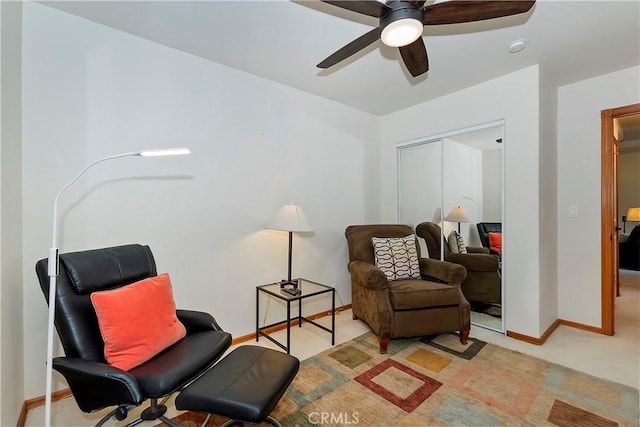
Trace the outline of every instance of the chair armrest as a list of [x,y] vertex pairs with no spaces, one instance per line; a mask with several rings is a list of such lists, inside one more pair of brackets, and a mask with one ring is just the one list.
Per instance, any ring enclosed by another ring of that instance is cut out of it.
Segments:
[[464,266],[468,271],[479,272],[496,272],[500,269],[498,267],[499,259],[495,255],[487,254],[469,254],[449,253],[445,255],[445,260],[454,263]]
[[217,323],[214,317],[208,313],[190,310],[182,310],[176,310],[176,314],[181,323],[185,326],[188,334],[199,332],[212,330],[217,331],[224,331]]
[[446,283],[457,284],[461,284],[466,277],[467,273],[466,269],[462,266],[454,263],[428,258],[419,258],[420,273],[428,278],[434,278]]
[[71,389],[76,402],[82,411],[88,412],[110,406],[126,404],[139,405],[145,399],[134,376],[128,372],[119,369],[105,363],[93,362],[77,358],[58,357],[53,360],[53,368],[64,376]]
[[490,253],[490,249],[489,248],[481,247],[471,247],[467,246],[466,248],[468,253],[488,254]]
[[359,285],[374,290],[385,289],[389,287],[389,281],[383,272],[374,265],[364,261],[353,261],[348,264],[348,268],[351,274],[353,281]]

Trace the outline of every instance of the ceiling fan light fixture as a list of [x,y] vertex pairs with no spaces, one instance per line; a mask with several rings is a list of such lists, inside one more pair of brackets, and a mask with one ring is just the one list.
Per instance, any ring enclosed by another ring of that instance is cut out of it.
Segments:
[[422,21],[422,16],[423,12],[418,8],[412,5],[407,6],[402,2],[391,4],[394,9],[384,16],[380,18],[380,28],[382,29],[380,37],[384,44],[391,47],[400,47],[409,45],[419,38],[423,34],[424,25]]
[[391,47],[399,47],[411,44],[421,36],[423,32],[423,24],[416,19],[410,18],[398,20],[389,24],[382,30],[381,39],[384,44]]

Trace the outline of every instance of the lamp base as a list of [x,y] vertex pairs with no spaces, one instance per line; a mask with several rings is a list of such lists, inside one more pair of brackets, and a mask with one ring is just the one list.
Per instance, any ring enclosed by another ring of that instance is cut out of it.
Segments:
[[301,291],[298,287],[298,280],[282,280],[280,283],[281,292],[283,292],[293,296],[297,296],[301,295]]
[[293,279],[289,280],[283,279],[280,283],[280,287],[283,288],[288,285],[292,286],[293,288],[297,288],[298,286],[298,281],[297,279]]

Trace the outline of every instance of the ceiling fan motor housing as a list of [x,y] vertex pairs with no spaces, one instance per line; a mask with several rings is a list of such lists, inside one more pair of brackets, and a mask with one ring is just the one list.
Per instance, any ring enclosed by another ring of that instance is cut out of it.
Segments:
[[[419,27],[420,34],[421,34],[423,14],[423,10],[420,8],[409,2],[401,1],[392,1],[387,3],[387,6],[393,9],[380,18],[380,23],[379,27],[383,35],[382,38],[385,41],[384,33],[386,28],[391,24],[405,20],[416,20],[416,27]],[[389,45],[396,47],[406,45],[402,44],[397,45],[393,44]],[[412,43],[415,39],[408,42]]]

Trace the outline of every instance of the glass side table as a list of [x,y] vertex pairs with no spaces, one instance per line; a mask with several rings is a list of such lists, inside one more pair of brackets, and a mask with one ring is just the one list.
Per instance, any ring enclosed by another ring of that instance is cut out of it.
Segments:
[[[333,287],[314,282],[303,278],[298,279],[298,287],[301,291],[299,295],[292,295],[283,291],[280,286],[280,282],[262,285],[256,287],[256,341],[259,341],[260,334],[283,349],[290,354],[290,331],[292,321],[298,320],[298,327],[302,327],[303,321],[310,323],[321,329],[331,333],[331,345],[335,345],[335,290]],[[302,311],[303,299],[322,294],[331,292],[331,328],[328,328],[308,318],[303,316]],[[259,316],[260,294],[262,293],[272,296],[286,302],[287,308],[287,312],[285,320],[261,327],[259,324]],[[286,346],[272,337],[267,333],[267,329],[280,325],[286,323]],[[298,306],[298,314],[292,318],[291,311],[291,306],[292,302],[297,302]]]

